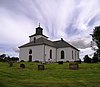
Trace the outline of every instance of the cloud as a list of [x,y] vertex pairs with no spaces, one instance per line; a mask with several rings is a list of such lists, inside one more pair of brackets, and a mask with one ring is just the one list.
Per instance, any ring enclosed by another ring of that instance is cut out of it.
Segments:
[[20,48],[17,47],[13,48],[14,52],[19,53],[19,49]]
[[[13,56],[19,57],[18,56],[17,48],[12,48],[16,46],[15,45],[9,44],[0,44],[0,55],[3,54],[5,54],[12,57]],[[16,52],[15,53],[15,51],[16,51]]]
[[91,41],[87,41],[88,38],[79,38],[70,42],[72,44],[78,48],[84,49],[90,47],[91,47]]
[[[87,50],[86,48],[90,47],[91,36],[90,35],[92,32],[95,26],[100,24],[100,4],[100,0],[61,0],[37,0],[0,0],[0,44],[2,44],[2,46],[8,45],[12,45],[13,47],[10,48],[16,48],[16,46],[19,46],[29,41],[28,35],[29,36],[35,33],[35,29],[38,25],[39,21],[44,30],[44,34],[50,37],[51,41],[52,40],[58,39],[62,37],[63,38],[67,41],[71,42],[71,43],[79,48]],[[7,49],[6,47],[5,49]],[[15,49],[12,51],[14,51]],[[10,51],[11,53],[11,50]]]
[[83,49],[79,49],[80,51],[80,59],[83,61],[84,56],[87,55],[91,58],[92,58],[95,51],[93,49],[92,51],[90,47],[87,48]]

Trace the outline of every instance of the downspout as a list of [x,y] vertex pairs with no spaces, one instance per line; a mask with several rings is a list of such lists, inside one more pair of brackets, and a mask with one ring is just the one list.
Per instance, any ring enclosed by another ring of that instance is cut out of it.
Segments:
[[57,61],[57,47],[56,49],[56,63]]

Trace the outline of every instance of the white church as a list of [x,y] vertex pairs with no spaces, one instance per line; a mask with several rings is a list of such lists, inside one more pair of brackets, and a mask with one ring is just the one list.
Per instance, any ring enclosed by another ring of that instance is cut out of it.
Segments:
[[48,37],[44,35],[43,34],[43,28],[40,27],[40,24],[39,27],[36,28],[36,33],[30,36],[29,35],[30,40],[29,43],[27,43],[19,47],[20,51],[19,54],[19,58],[20,60],[29,61],[33,61],[48,62],[50,60],[52,60],[53,62],[64,61],[62,62],[70,61],[74,61],[79,60],[79,50],[75,47],[70,44],[61,38],[61,40],[55,41],[48,40]]

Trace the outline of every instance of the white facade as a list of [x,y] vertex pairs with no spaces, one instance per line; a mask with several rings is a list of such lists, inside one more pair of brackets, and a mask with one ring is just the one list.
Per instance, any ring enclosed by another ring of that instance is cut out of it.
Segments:
[[[42,45],[37,45],[39,46],[34,46],[22,48],[20,48],[20,52],[19,56],[20,60],[29,61],[29,56],[32,55],[32,61],[39,60],[40,61],[44,61],[44,46]],[[32,54],[29,54],[29,50],[31,49],[32,50]]]
[[42,37],[46,39],[48,38],[41,35],[37,35],[37,36],[30,37],[30,42],[33,41],[35,40],[33,39],[38,39]]
[[[58,48],[57,51],[57,61],[65,61],[63,62],[70,61],[74,61],[79,59],[79,55],[78,57],[79,53],[80,52],[70,47],[66,47],[64,48]],[[61,51],[64,51],[64,59],[61,58]],[[77,56],[75,53],[75,52],[78,54]]]
[[56,48],[45,45],[45,58],[47,62],[50,58],[50,51],[51,49],[52,53],[51,57],[52,61],[56,62]]
[[[50,50],[52,50],[52,59],[51,57],[52,61],[56,62],[61,61],[67,62],[65,61],[74,61],[79,59],[79,51],[76,50],[70,47],[62,48],[60,48],[56,49],[56,48],[45,45],[37,45],[39,46],[34,46],[28,47],[20,48],[20,52],[19,56],[20,60],[29,61],[29,54],[30,56],[29,52],[30,48],[32,51],[32,55],[31,53],[32,57],[32,61],[40,61],[44,62],[42,61],[46,62],[44,61],[48,62],[50,58]],[[61,51],[64,51],[64,59],[61,58]]]
[[[49,62],[47,61],[52,60],[53,62],[64,61],[64,62],[69,61],[74,61],[79,59],[79,50],[71,45],[67,43],[67,42],[62,39],[58,41],[57,42],[57,43],[52,41],[48,40],[46,36],[42,34],[42,28],[40,28],[40,26],[37,28],[35,28],[39,30],[35,32],[38,32],[34,35],[30,36],[30,42],[24,45],[19,47],[20,48],[19,59],[21,60],[28,61],[32,60],[30,61],[34,61]],[[58,42],[60,44],[57,44]]]

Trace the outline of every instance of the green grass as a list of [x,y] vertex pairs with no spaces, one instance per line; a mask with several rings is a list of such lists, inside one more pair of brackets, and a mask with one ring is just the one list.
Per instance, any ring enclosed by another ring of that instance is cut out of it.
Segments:
[[25,62],[26,68],[24,69],[19,68],[20,64],[21,63],[14,63],[13,67],[8,67],[10,66],[6,63],[4,63],[0,62],[0,87],[100,87],[100,63],[96,63],[90,64],[85,63],[79,64],[79,70],[69,70],[69,63],[65,63],[62,65],[56,64],[58,63],[50,64],[45,64],[45,68],[46,68],[45,70],[41,71],[37,69],[38,63],[33,63]]

